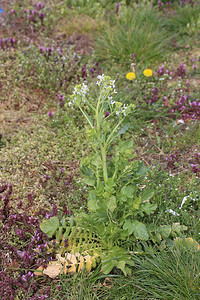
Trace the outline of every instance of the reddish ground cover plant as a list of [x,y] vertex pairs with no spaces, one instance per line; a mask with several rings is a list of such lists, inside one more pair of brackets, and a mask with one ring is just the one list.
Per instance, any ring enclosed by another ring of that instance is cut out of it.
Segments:
[[[29,208],[33,202],[32,195],[28,193],[28,201],[29,205],[26,204],[23,213],[17,213],[12,211],[12,197],[13,189],[12,185],[5,183],[0,188],[0,202],[2,203],[2,207],[0,211],[0,250],[0,263],[1,267],[0,276],[0,296],[2,300],[12,299],[16,299],[17,296],[34,300],[39,299],[48,299],[50,290],[48,278],[43,279],[42,284],[45,282],[45,287],[42,289],[40,280],[32,272],[40,266],[45,266],[49,260],[55,259],[55,252],[56,244],[51,244],[51,249],[49,252],[47,245],[47,236],[40,230],[39,225],[43,218],[49,218],[58,214],[58,208],[54,205],[51,212],[48,212],[42,208],[37,211],[34,216],[29,216]],[[20,210],[23,206],[23,201],[19,201],[18,209]],[[69,213],[65,205],[62,213]]]

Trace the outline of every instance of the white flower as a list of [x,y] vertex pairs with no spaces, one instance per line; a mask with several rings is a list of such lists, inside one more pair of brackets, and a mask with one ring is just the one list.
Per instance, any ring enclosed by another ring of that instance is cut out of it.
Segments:
[[184,124],[184,120],[180,119],[176,122],[179,123]]
[[97,77],[98,81],[96,83],[99,87],[102,83],[103,81],[104,83],[105,76],[103,73],[102,75],[98,75]]
[[180,215],[171,209],[167,209],[169,210],[165,210],[175,216],[179,216]]
[[112,99],[110,102],[111,105],[114,105],[115,103],[114,99],[113,101]]
[[187,200],[187,198],[190,196],[185,196],[182,201],[181,206],[180,205],[179,209],[183,209],[182,208],[184,204]]

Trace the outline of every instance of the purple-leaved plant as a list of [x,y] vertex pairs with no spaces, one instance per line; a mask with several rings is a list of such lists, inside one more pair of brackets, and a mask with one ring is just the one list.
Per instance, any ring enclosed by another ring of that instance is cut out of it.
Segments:
[[185,70],[186,65],[182,63],[181,63],[179,67],[178,66],[175,72],[175,76],[181,77],[183,79],[186,75],[186,68]]
[[175,169],[174,168],[176,167],[175,164],[178,160],[179,156],[179,154],[177,150],[176,150],[174,154],[171,154],[167,157],[165,159],[167,163],[167,168]]
[[11,37],[9,38],[4,38],[0,40],[0,46],[2,50],[5,50],[12,47],[12,48],[16,46],[16,42],[15,38]]
[[[30,206],[34,205],[33,196],[29,193],[27,196],[27,200],[23,205],[22,200],[19,201],[20,208],[24,208],[22,213],[18,212],[14,212],[11,203],[13,189],[11,184],[6,183],[0,186],[0,201],[3,205],[0,211],[0,299],[4,300],[17,299],[19,295],[22,295],[23,299],[49,299],[50,295],[50,280],[47,276],[43,278],[42,287],[31,269],[36,269],[40,266],[45,267],[51,259],[55,259],[55,255],[57,245],[54,241],[51,246],[51,251],[47,248],[48,238],[40,229],[40,222],[45,218],[49,218],[58,214],[58,209],[56,205],[52,205],[52,212],[41,208],[37,210],[34,214],[30,215]],[[72,214],[67,209],[66,205],[63,206],[63,215]]]

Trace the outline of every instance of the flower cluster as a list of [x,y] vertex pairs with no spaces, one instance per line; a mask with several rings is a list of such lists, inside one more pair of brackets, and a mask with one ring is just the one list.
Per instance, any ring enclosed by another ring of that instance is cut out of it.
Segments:
[[44,55],[49,57],[52,53],[54,51],[56,51],[54,49],[50,47],[51,48],[47,47],[46,48],[43,46],[38,46],[38,48],[41,54],[45,54]]
[[130,72],[126,74],[126,77],[128,80],[132,80],[136,78],[136,76],[134,72]]
[[59,101],[58,104],[60,107],[64,107],[64,101],[65,97],[60,93],[59,95],[58,93],[58,97]]
[[42,2],[38,2],[36,5],[37,9],[41,10],[42,9],[44,8],[44,4]]
[[116,15],[118,15],[119,11],[120,3],[116,3]]
[[165,74],[169,75],[170,77],[172,75],[172,71],[171,71],[167,69],[165,69],[164,65],[162,65],[158,67],[157,71],[156,71],[159,76],[161,76]]
[[180,65],[175,72],[175,75],[182,78],[183,79],[186,75],[186,68],[185,70],[186,65],[181,63]]
[[151,77],[153,75],[153,71],[150,69],[145,69],[143,72],[144,76],[147,77]]
[[198,99],[195,100],[191,102],[190,100],[189,102],[189,96],[184,94],[179,98],[179,99],[175,105],[170,109],[170,112],[173,113],[176,111],[180,112],[182,115],[183,119],[194,119],[192,120],[200,119],[200,100]]
[[98,75],[97,78],[98,79],[96,83],[97,86],[104,86],[105,90],[108,87],[112,89],[113,89],[114,92],[116,92],[115,89],[115,80],[111,80],[110,77],[103,74],[102,75]]
[[23,17],[25,18],[30,22],[36,23],[38,19],[42,22],[41,23],[42,25],[46,14],[42,11],[44,8],[45,7],[43,3],[42,2],[38,2],[35,9],[23,9]]
[[98,75],[97,78],[98,79],[96,83],[97,86],[101,87],[100,91],[100,95],[104,100],[108,100],[111,105],[115,104],[115,101],[113,99],[113,95],[117,93],[115,89],[115,80],[111,80],[109,76],[105,76],[103,73],[102,75]]
[[199,153],[195,153],[194,156],[195,161],[191,164],[192,170],[194,173],[199,174],[200,174],[200,151]]
[[70,107],[74,102],[77,103],[79,106],[81,103],[85,103],[87,101],[87,97],[89,94],[89,90],[88,86],[84,83],[81,85],[77,85],[74,89],[73,94],[70,98],[70,100],[68,104]]
[[[99,98],[100,96],[101,101],[101,105],[104,101],[104,104],[106,104],[106,110],[108,105],[110,107],[110,111],[106,111],[104,112],[104,116],[105,118],[109,116],[110,114],[114,112],[117,116],[127,116],[135,106],[131,105],[127,106],[126,104],[122,104],[121,102],[118,102],[113,99],[113,95],[117,93],[115,89],[115,80],[110,80],[112,79],[108,76],[107,76],[103,74],[97,76],[98,81],[97,79],[96,85],[100,87]],[[87,85],[83,83],[82,85],[79,85],[74,88],[74,90],[73,94],[70,98],[69,105],[70,106],[75,102],[79,106],[87,101],[87,102],[90,107],[90,103],[88,102],[89,90]]]
[[158,5],[160,9],[164,4],[161,0],[158,0]]
[[176,150],[174,154],[171,154],[167,157],[165,159],[167,163],[167,167],[170,168],[175,168],[175,162],[177,162],[179,155],[178,151]]
[[157,87],[153,88],[153,90],[152,95],[150,100],[149,98],[146,102],[147,104],[150,103],[153,105],[156,103],[154,102],[157,102],[159,98],[158,93],[159,95],[159,89]]
[[193,7],[195,3],[193,0],[181,0],[180,3],[183,7],[184,6],[188,4],[189,4]]
[[131,111],[136,107],[133,104],[131,105],[122,104],[121,102],[115,102],[116,114],[118,116],[123,115],[124,117],[131,113]]
[[2,50],[4,50],[10,47],[14,47],[16,43],[15,38],[9,37],[11,38],[5,38],[0,40],[0,45]]

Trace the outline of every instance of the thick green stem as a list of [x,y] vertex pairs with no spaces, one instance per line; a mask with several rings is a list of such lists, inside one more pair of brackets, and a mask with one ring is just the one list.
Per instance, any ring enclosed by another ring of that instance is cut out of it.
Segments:
[[96,112],[97,130],[97,138],[99,146],[101,152],[102,164],[103,172],[104,182],[106,182],[108,178],[107,172],[106,155],[105,147],[102,145],[101,136],[101,124],[100,120],[102,112],[100,108],[100,104],[101,104],[100,100],[101,98],[101,94],[100,96],[97,103]]
[[100,147],[101,151],[102,161],[103,172],[104,182],[106,183],[108,179],[107,169],[106,158],[106,153],[105,149],[101,144],[101,149]]
[[112,177],[113,179],[114,181],[117,174],[118,170],[118,166],[116,162],[115,165],[115,171]]

